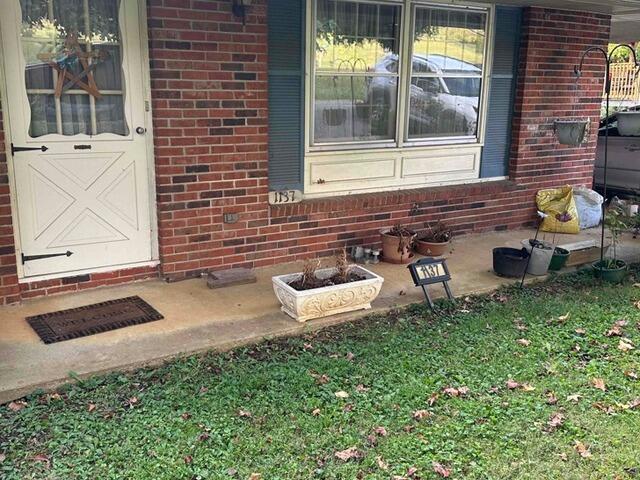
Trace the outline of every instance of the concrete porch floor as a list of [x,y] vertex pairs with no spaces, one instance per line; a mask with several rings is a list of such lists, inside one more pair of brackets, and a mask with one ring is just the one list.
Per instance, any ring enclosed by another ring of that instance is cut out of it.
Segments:
[[[0,307],[0,404],[18,398],[38,388],[52,388],[69,380],[69,371],[82,376],[158,363],[173,356],[211,349],[223,350],[273,337],[295,335],[351,320],[373,312],[382,312],[391,308],[423,301],[422,290],[414,287],[406,266],[381,263],[370,268],[385,278],[382,292],[369,311],[344,314],[300,324],[282,313],[272,290],[271,275],[301,271],[301,265],[293,263],[257,270],[258,283],[213,290],[208,289],[204,278],[170,284],[157,280],[30,300],[16,306]],[[163,314],[163,320],[45,346],[26,322],[25,317],[124,297],[138,295]],[[532,236],[531,231],[520,230],[459,237],[454,240],[454,251],[447,261],[453,277],[451,287],[456,296],[490,291],[510,281],[492,274],[492,249],[497,246],[519,247],[520,240]],[[630,261],[640,261],[640,241],[625,235],[620,257]],[[570,243],[587,239],[599,239],[599,229],[583,232],[579,235],[557,235],[556,244]],[[434,297],[443,296],[443,289],[437,286],[430,289]],[[546,234],[546,239],[551,240],[552,234]]]

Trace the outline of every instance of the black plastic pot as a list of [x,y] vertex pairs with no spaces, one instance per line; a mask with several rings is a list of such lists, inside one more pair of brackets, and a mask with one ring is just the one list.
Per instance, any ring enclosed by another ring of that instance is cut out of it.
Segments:
[[527,261],[529,257],[529,253],[524,249],[519,250],[512,248],[505,248],[495,248],[493,251],[493,269],[496,274],[503,277],[514,278],[522,278],[527,267]]

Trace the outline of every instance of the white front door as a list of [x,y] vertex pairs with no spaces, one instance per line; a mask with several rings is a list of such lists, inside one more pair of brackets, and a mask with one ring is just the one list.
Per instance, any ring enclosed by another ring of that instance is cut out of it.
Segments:
[[19,235],[18,259],[24,277],[60,275],[149,262],[153,256],[150,205],[150,169],[144,80],[145,76],[137,0],[0,0],[0,45],[8,97],[2,104],[8,111],[11,159],[14,175],[14,194]]

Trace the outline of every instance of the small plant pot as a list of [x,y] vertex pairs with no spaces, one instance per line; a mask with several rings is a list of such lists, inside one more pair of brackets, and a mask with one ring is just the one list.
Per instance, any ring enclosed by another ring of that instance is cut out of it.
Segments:
[[587,141],[589,121],[585,120],[556,120],[554,123],[554,130],[560,144],[571,146],[580,146]]
[[412,252],[412,245],[416,235],[414,232],[411,236],[404,236],[402,242],[404,244],[403,248],[400,248],[400,237],[388,233],[391,229],[385,229],[380,232],[382,245],[382,259],[384,262],[396,264],[407,264],[411,262],[414,256]]
[[529,253],[525,249],[519,250],[511,248],[495,248],[493,251],[493,267],[494,271],[498,276],[510,278],[520,278],[523,276],[527,266],[527,261],[529,257]]
[[550,243],[538,241],[535,247],[531,246],[534,242],[533,238],[528,240],[523,240],[522,244],[529,253],[531,257],[527,271],[528,274],[536,276],[542,276],[547,274],[554,252],[554,247]]
[[570,252],[564,248],[556,247],[553,254],[548,270],[553,271],[558,271],[565,267],[570,255]]
[[442,256],[448,253],[451,241],[438,243],[434,242],[430,242],[419,239],[415,241],[415,249],[417,253],[424,256],[433,257],[437,257]]
[[600,261],[595,262],[592,266],[596,277],[601,279],[604,281],[612,283],[621,283],[627,275],[628,266],[623,260],[615,260],[616,267],[612,269],[606,260],[604,263]]
[[625,112],[617,112],[616,114],[618,127],[618,131],[621,136],[632,136],[636,137],[640,136],[640,111],[629,111]]

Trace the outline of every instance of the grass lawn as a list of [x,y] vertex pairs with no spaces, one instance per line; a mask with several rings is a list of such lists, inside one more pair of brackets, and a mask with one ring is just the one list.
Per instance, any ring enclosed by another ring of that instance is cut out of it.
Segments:
[[442,304],[437,316],[420,306],[342,326],[311,336],[271,342],[227,353],[183,358],[160,367],[94,378],[49,394],[40,393],[0,408],[0,477],[4,479],[273,479],[438,478],[623,479],[640,477],[640,357],[633,344],[640,346],[640,288],[630,282],[623,286],[605,286],[581,274],[559,278],[523,292],[510,288],[490,297],[468,298],[454,306]]

